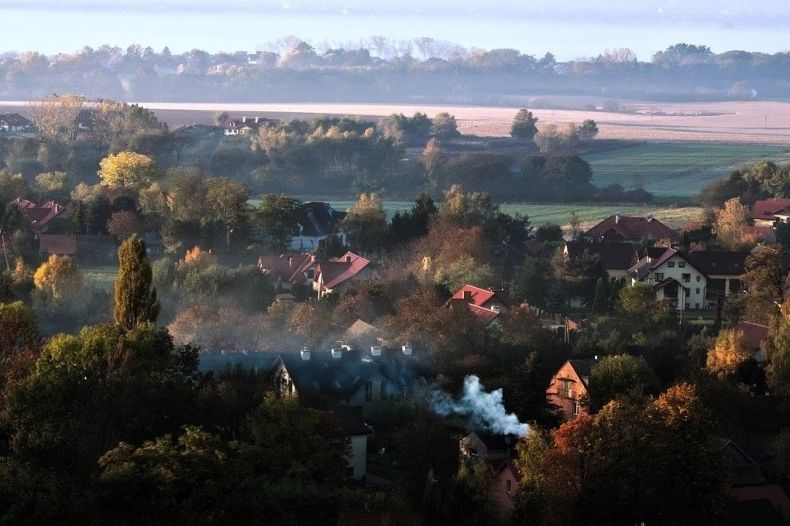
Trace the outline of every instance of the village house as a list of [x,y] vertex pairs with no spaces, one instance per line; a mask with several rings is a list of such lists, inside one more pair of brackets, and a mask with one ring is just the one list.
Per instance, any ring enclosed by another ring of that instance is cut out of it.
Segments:
[[773,227],[777,221],[786,222],[790,217],[790,199],[784,198],[771,198],[769,199],[756,201],[751,209],[751,217],[756,227]]
[[608,217],[585,232],[583,236],[587,241],[608,242],[627,242],[635,244],[643,244],[649,242],[668,241],[678,238],[678,233],[655,218],[650,217],[626,216],[616,214]]
[[582,258],[586,252],[591,256],[598,256],[604,269],[605,269],[610,280],[625,278],[627,272],[638,260],[638,253],[636,248],[633,244],[626,242],[594,242],[587,240],[575,240],[573,241],[567,241],[564,250],[564,254],[569,260]]
[[422,356],[415,356],[410,345],[405,345],[398,349],[375,346],[365,349],[353,349],[347,345],[335,347],[328,351],[313,351],[308,349],[278,355],[270,369],[274,384],[275,392],[278,397],[287,398],[310,392],[320,394],[351,408],[359,415],[365,414],[367,407],[376,402],[406,395],[416,386],[425,384],[430,371]]
[[550,404],[556,406],[566,420],[572,420],[583,414],[588,414],[587,407],[589,378],[592,369],[597,359],[573,359],[565,362],[553,376],[546,391],[547,399]]
[[22,133],[31,131],[33,127],[33,123],[28,119],[17,113],[0,113],[0,134],[5,133]]
[[254,133],[262,126],[269,125],[274,125],[280,122],[279,120],[262,117],[250,117],[244,116],[239,119],[228,119],[223,125],[224,133],[226,136],[247,135]]
[[347,214],[336,210],[327,203],[321,202],[308,202],[302,204],[296,214],[296,222],[294,226],[294,233],[290,243],[291,251],[315,251],[325,247],[328,241],[333,238],[341,246],[345,246],[347,242],[346,235],[339,226]]
[[672,307],[678,310],[701,309],[706,307],[707,289],[707,279],[704,273],[689,262],[685,255],[674,249],[667,247],[658,246],[646,249],[645,254],[639,261],[628,270],[627,275],[633,285],[638,282],[645,283],[652,286],[658,300],[667,300]]
[[515,446],[517,441],[515,435],[506,435],[487,433],[477,431],[473,431],[459,439],[459,455],[461,463],[470,466],[478,462],[485,461],[493,464],[497,464],[511,459],[515,451]]
[[75,257],[78,255],[78,251],[77,238],[76,234],[39,234],[38,238],[39,244],[39,254],[45,257],[51,255]]
[[353,280],[373,278],[374,272],[370,261],[363,257],[349,251],[341,257],[319,262],[315,265],[315,271],[312,284],[313,291],[317,293],[319,299],[333,293],[342,294],[348,287]]
[[518,490],[520,482],[523,477],[514,461],[511,459],[501,463],[496,473],[496,481],[492,488],[491,497],[500,514],[504,518],[509,517],[512,513],[515,505],[514,500]]
[[294,285],[305,285],[313,279],[316,265],[316,256],[309,254],[284,254],[277,256],[260,256],[257,265],[261,272],[267,276],[276,288],[283,290],[290,291]]
[[456,291],[450,299],[446,302],[445,306],[449,308],[461,307],[465,306],[470,313],[486,328],[497,328],[501,327],[501,314],[507,312],[507,307],[501,293],[467,284]]
[[31,227],[38,233],[48,232],[54,225],[62,227],[66,220],[65,207],[53,200],[47,201],[40,205],[26,199],[20,197],[9,203],[18,207],[26,218],[30,221]]

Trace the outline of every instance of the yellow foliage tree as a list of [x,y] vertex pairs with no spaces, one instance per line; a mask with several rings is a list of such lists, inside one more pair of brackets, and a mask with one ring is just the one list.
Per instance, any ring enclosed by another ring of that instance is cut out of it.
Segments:
[[196,267],[205,268],[216,263],[216,258],[209,249],[208,251],[202,249],[198,246],[194,246],[191,250],[187,250],[182,263],[191,267]]
[[99,175],[102,185],[109,187],[126,187],[140,189],[149,185],[154,177],[155,173],[153,162],[151,158],[145,155],[133,152],[125,151],[104,158],[100,163]]
[[737,250],[754,242],[755,240],[746,235],[746,230],[749,214],[748,208],[742,204],[740,198],[732,198],[724,203],[724,207],[716,212],[716,217],[714,225],[714,231],[720,243],[726,248],[732,250]]
[[737,371],[738,367],[749,359],[751,355],[747,346],[743,332],[730,329],[725,329],[720,332],[715,345],[708,353],[706,363],[707,369],[713,374],[720,378],[724,378],[732,375]]
[[36,288],[45,298],[60,302],[76,299],[83,288],[83,277],[77,265],[68,257],[51,255],[48,260],[39,267],[34,274],[33,281]]

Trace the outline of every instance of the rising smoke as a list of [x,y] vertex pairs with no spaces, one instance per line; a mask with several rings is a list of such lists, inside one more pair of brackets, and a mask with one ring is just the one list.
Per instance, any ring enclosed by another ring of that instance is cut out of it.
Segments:
[[503,397],[502,388],[487,393],[476,375],[465,376],[463,394],[457,401],[442,391],[434,391],[432,395],[431,404],[434,411],[441,416],[446,416],[452,414],[466,415],[470,417],[474,426],[498,434],[514,434],[520,436],[526,435],[529,430],[529,425],[520,422],[517,416],[512,413],[507,413],[502,401]]

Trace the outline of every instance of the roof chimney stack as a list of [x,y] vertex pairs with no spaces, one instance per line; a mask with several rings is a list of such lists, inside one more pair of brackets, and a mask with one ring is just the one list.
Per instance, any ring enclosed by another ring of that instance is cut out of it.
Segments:
[[380,346],[372,346],[371,345],[370,350],[372,356],[377,357],[381,356],[382,352],[382,347]]
[[615,215],[615,223],[618,224],[619,224],[620,219],[620,215],[621,214],[617,213]]
[[402,351],[405,356],[411,356],[412,354],[412,347],[410,344],[406,344],[402,346]]
[[242,119],[242,123],[246,123],[247,121],[247,116],[243,116]]
[[342,357],[342,349],[338,348],[332,348],[331,350],[331,354],[332,358],[337,359],[343,358]]
[[302,360],[308,361],[310,360],[311,352],[307,347],[303,347],[300,352],[300,356]]
[[472,291],[468,290],[463,290],[463,300],[466,302],[471,302],[472,300]]

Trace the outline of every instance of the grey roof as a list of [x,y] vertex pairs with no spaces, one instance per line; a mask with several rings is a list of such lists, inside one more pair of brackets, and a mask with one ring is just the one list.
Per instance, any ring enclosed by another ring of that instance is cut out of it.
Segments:
[[740,276],[745,273],[745,264],[750,252],[709,251],[692,251],[685,254],[685,259],[705,275],[727,275]]
[[395,390],[402,391],[408,389],[415,380],[429,376],[431,370],[428,363],[419,355],[406,356],[399,350],[383,348],[381,356],[374,357],[367,351],[352,350],[343,352],[341,358],[336,358],[327,350],[312,351],[309,360],[302,359],[300,352],[281,353],[273,368],[280,362],[285,367],[298,390],[319,392],[336,398],[342,398],[352,395],[372,377],[380,375],[386,379]]
[[[345,218],[346,213],[335,210],[328,203],[322,202],[309,202],[303,204],[297,213],[297,222],[301,227],[301,236],[317,237],[326,236],[330,234],[334,231],[337,224]],[[299,228],[297,227],[295,234],[299,235]]]
[[591,255],[598,255],[604,268],[608,270],[625,270],[631,267],[637,258],[637,252],[634,246],[630,243],[575,241],[568,241],[566,244],[569,258],[577,258],[582,256],[586,252]]

